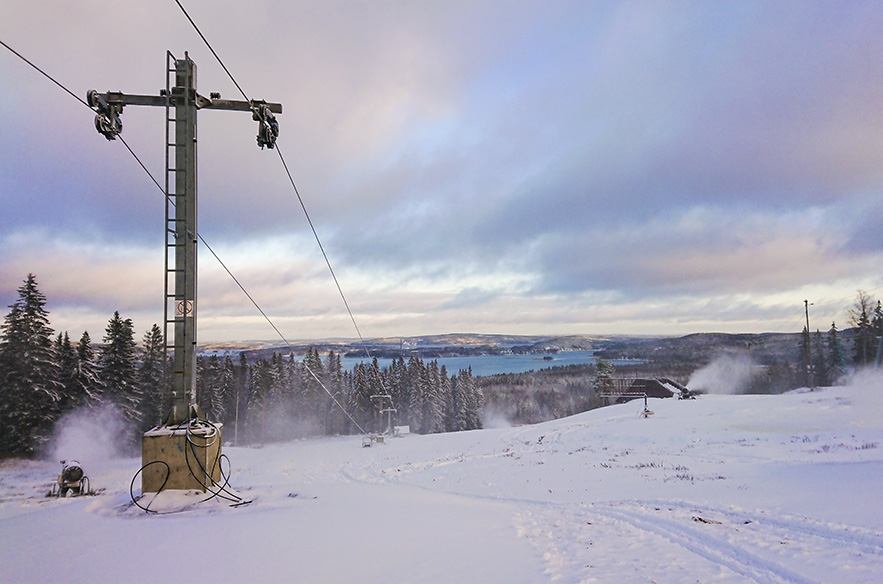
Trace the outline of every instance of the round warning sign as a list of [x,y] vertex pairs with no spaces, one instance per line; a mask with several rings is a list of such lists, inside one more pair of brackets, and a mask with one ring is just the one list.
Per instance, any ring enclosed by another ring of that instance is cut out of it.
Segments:
[[194,304],[192,300],[182,300],[177,303],[176,312],[178,316],[193,316]]

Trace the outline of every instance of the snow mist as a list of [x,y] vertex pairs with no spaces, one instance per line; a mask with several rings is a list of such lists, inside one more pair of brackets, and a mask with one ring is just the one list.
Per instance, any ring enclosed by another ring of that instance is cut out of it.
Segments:
[[118,411],[110,405],[95,409],[83,408],[66,414],[56,424],[53,442],[52,455],[55,461],[66,460],[76,460],[90,470],[103,467],[108,460],[119,455],[124,447],[127,430]]
[[744,393],[748,387],[755,367],[747,354],[726,354],[716,358],[710,363],[692,374],[687,384],[690,390],[707,393],[722,394],[733,394]]
[[497,410],[485,410],[482,414],[482,427],[487,429],[496,428],[507,428],[512,427],[512,423],[508,417],[506,416],[504,412]]

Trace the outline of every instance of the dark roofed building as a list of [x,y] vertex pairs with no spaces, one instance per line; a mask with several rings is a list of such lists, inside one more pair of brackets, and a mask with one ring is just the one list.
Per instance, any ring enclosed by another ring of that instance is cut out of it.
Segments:
[[676,396],[681,399],[690,397],[690,392],[685,386],[667,378],[642,378],[628,379],[619,378],[610,380],[613,382],[611,390],[604,396],[612,399],[617,403],[625,403],[634,399],[639,399],[645,396],[655,398],[668,398]]

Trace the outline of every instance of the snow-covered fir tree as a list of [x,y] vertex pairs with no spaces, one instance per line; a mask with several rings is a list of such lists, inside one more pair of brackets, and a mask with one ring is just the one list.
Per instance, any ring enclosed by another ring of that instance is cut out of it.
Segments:
[[815,386],[820,387],[826,387],[831,385],[831,380],[828,374],[828,369],[827,365],[823,338],[821,333],[818,329],[813,337],[812,350],[812,358],[813,378]]
[[224,393],[225,390],[222,363],[216,354],[209,357],[207,368],[209,372],[209,377],[207,385],[207,400],[202,406],[204,414],[209,420],[221,422],[225,414]]
[[73,390],[75,407],[93,407],[98,404],[102,393],[102,387],[100,379],[100,373],[95,353],[89,333],[84,330],[76,346],[77,362],[77,369],[75,379],[75,385]]
[[329,398],[323,386],[326,378],[325,369],[318,351],[311,347],[307,352],[300,364],[297,386],[295,393],[294,416],[307,432],[314,433],[319,431],[326,426],[325,415]]
[[350,413],[361,428],[354,428],[350,431],[363,431],[368,432],[373,430],[372,424],[374,416],[374,407],[371,397],[371,392],[368,380],[368,369],[364,363],[359,363],[353,370],[347,403]]
[[428,382],[426,369],[421,360],[417,357],[412,355],[409,360],[407,371],[407,382],[410,389],[408,397],[410,402],[407,404],[408,415],[407,419],[412,431],[420,433],[423,432],[424,423],[423,416]]
[[140,407],[144,423],[144,430],[162,423],[166,413],[171,409],[170,394],[167,390],[165,373],[166,359],[165,345],[162,331],[157,324],[153,324],[150,330],[145,333],[143,340],[143,352],[140,366],[138,370],[138,380],[142,402]]
[[825,344],[827,361],[826,359],[827,374],[832,383],[836,383],[845,373],[845,362],[843,350],[838,331],[835,322],[832,322],[831,327],[826,336]]
[[233,373],[233,394],[228,397],[228,405],[229,419],[233,424],[232,433],[233,445],[239,445],[240,431],[245,435],[246,423],[246,414],[248,409],[249,399],[249,390],[251,382],[251,368],[249,367],[245,353],[240,353],[237,366],[233,366],[231,359],[231,366]]
[[228,409],[229,401],[226,397],[235,393],[235,373],[233,363],[229,356],[226,356],[220,367],[218,383],[216,385],[216,395],[213,397],[213,401],[216,405],[216,409],[213,413],[212,421],[225,422],[229,417],[229,411]]
[[612,363],[605,359],[598,359],[595,365],[596,377],[592,387],[596,393],[602,393],[612,390],[613,382],[614,367]]
[[137,379],[136,347],[132,320],[122,318],[117,310],[108,323],[99,357],[100,375],[104,391],[102,399],[103,403],[111,404],[118,409],[130,431],[127,437],[127,448],[134,447],[145,420],[140,410],[143,399],[142,392]]
[[0,332],[0,455],[34,455],[50,437],[53,425],[59,414],[59,404],[63,387],[59,379],[60,369],[53,341],[53,331],[49,325],[48,312],[45,308],[46,297],[38,290],[35,275],[29,274],[22,286],[18,289],[19,297],[10,307],[10,311],[5,318]]
[[59,380],[62,386],[58,407],[61,415],[75,408],[75,384],[78,367],[76,350],[71,343],[67,332],[58,334],[55,343],[55,348],[59,366]]
[[396,419],[400,421],[405,421],[409,419],[410,391],[408,385],[407,367],[403,359],[400,355],[398,358],[394,359],[388,368],[386,374],[386,385],[392,398],[393,405],[396,409]]
[[444,432],[445,428],[444,423],[444,415],[446,398],[447,382],[446,376],[439,367],[438,360],[432,360],[427,368],[427,386],[426,397],[424,401],[423,428],[423,433],[435,433]]
[[456,386],[458,394],[455,416],[457,430],[470,430],[482,428],[480,413],[483,401],[480,388],[476,384],[470,367],[465,370],[461,370],[458,375],[452,378],[452,389]]
[[382,381],[382,374],[376,356],[367,370],[367,380],[368,390],[371,401],[371,411],[372,428],[376,431],[380,432],[386,430],[385,419],[380,414],[380,410],[385,409],[390,403],[386,397],[388,393],[385,388]]
[[344,412],[340,406],[346,403],[344,375],[341,362],[340,355],[331,350],[327,356],[325,366],[326,386],[331,394],[326,396],[323,407],[324,434],[329,435],[341,434],[345,432],[348,421]]
[[262,443],[269,437],[266,432],[265,423],[269,408],[269,397],[273,381],[272,366],[266,359],[259,359],[252,368],[248,380],[248,402],[246,415],[245,434],[247,441],[254,443]]
[[446,405],[446,412],[445,416],[446,430],[450,432],[461,431],[466,429],[465,417],[463,417],[465,397],[462,392],[464,388],[460,382],[459,377],[456,375],[451,377],[450,384],[451,387]]

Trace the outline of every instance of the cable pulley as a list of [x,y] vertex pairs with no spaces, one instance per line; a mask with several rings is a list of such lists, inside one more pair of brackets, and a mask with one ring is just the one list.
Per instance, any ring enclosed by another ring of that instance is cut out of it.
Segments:
[[95,90],[89,90],[87,93],[87,104],[97,112],[94,120],[96,129],[100,133],[108,140],[113,140],[122,132],[122,122],[119,116],[122,112],[123,106],[119,104],[109,104],[100,93]]
[[253,120],[259,122],[257,138],[257,144],[262,149],[266,147],[273,150],[279,133],[279,126],[273,114],[264,102],[260,102],[252,101],[253,109]]

